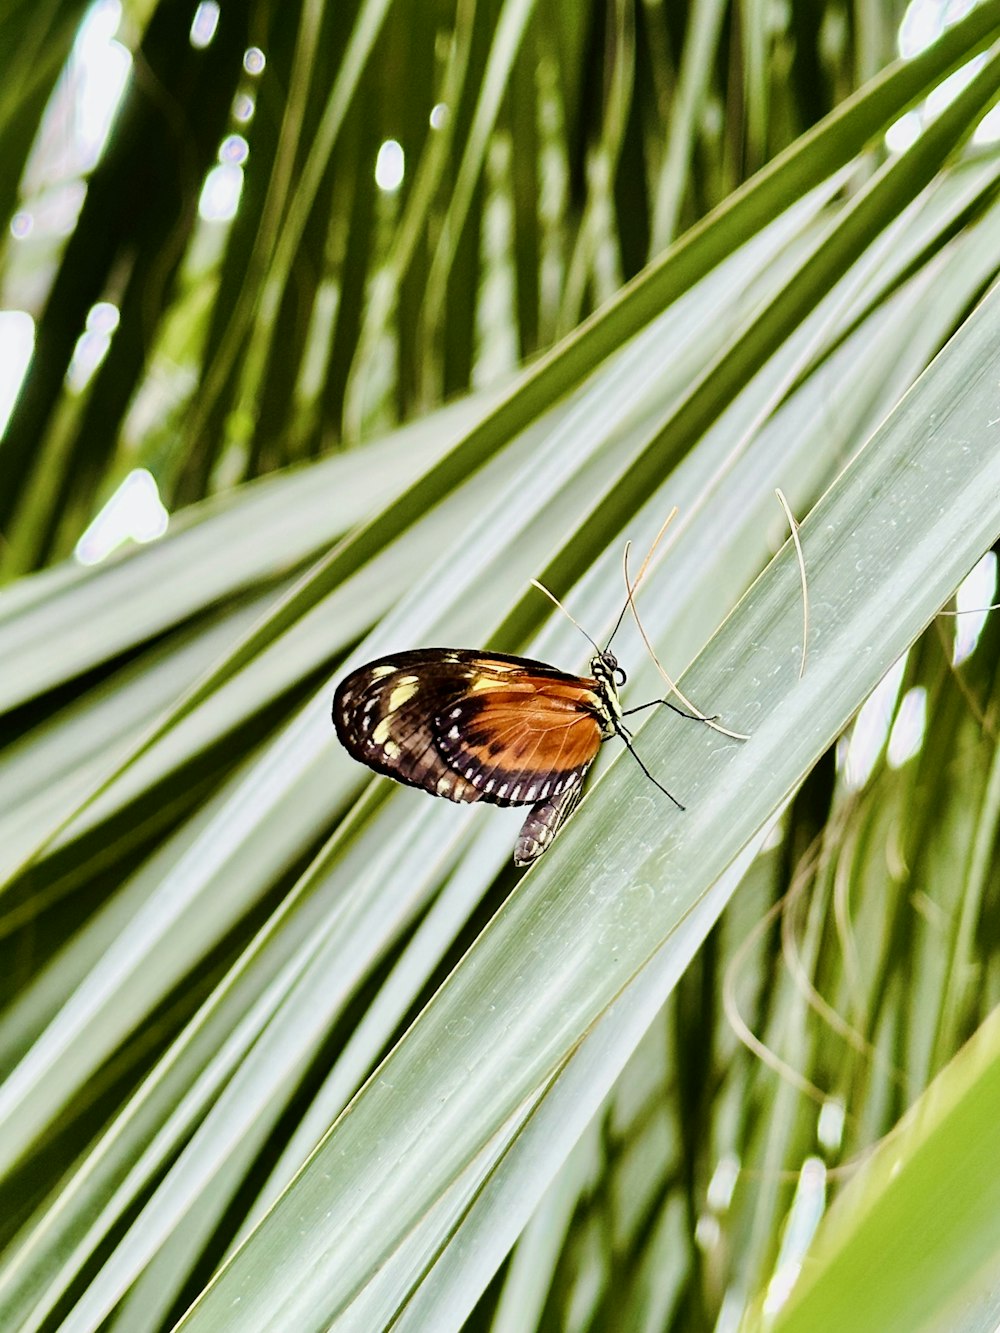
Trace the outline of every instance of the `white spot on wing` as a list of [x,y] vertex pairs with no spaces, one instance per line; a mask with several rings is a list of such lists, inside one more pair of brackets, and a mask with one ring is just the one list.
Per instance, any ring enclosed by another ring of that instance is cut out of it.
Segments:
[[457,740],[460,735],[460,729],[456,726],[452,726],[449,731],[448,734],[449,739]]
[[527,790],[526,795],[526,799],[529,801],[534,801],[536,793],[536,787],[533,785]]
[[509,784],[505,783],[501,785],[498,791],[498,795],[501,797],[506,797]]
[[495,779],[491,779],[487,784],[485,789],[487,793],[491,793],[495,785]]

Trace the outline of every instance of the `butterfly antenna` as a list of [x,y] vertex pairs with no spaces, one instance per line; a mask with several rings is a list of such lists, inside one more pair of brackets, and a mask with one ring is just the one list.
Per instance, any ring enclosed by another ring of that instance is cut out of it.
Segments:
[[[623,621],[633,596],[644,577],[653,556],[667,528],[678,512],[678,507],[674,506],[667,516],[644,559],[634,583],[630,587],[626,569],[626,600],[604,651],[608,650]],[[631,542],[626,542],[626,555],[631,546]]]
[[627,599],[621,611],[610,636],[608,639],[604,652],[610,651],[611,644],[621,625],[629,606],[629,602]]
[[580,631],[600,655],[601,651],[599,646],[553,593],[539,581],[533,578],[529,581],[533,586],[544,594]]
[[639,631],[650,657],[662,679],[668,688],[668,692],[676,695],[695,718],[704,722],[713,729],[734,739],[746,740],[749,736],[729,730],[701,712],[686,698],[664,669],[658,659],[639,616],[633,597],[633,586],[629,578],[628,565],[629,548],[627,544],[624,555],[624,566],[626,586],[628,593],[628,600],[626,605],[631,607]]

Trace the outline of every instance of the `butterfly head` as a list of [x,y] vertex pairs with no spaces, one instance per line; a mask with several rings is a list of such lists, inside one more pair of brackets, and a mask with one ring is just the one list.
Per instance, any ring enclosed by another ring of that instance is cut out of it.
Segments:
[[613,653],[605,649],[591,660],[591,670],[595,679],[608,686],[615,692],[626,683],[626,674]]

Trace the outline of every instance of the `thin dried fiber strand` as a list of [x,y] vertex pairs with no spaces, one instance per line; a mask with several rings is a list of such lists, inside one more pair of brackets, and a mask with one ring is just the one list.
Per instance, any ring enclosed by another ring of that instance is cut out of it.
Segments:
[[[631,543],[626,543],[624,555],[624,571],[629,604],[644,644],[661,678],[668,687],[668,694],[673,692],[695,718],[703,722],[714,730],[733,739],[740,740],[749,740],[748,735],[730,730],[702,712],[684,695],[662,666],[654,650],[636,609],[633,594],[652,554],[652,550],[645,560],[634,585],[629,577],[628,560]],[[672,512],[667,522],[674,516]]]
[[775,494],[784,511],[788,523],[798,562],[802,592],[803,620],[803,634],[799,678],[802,679],[805,673],[807,660],[809,629],[809,608],[808,587],[804,557],[799,532],[798,524],[781,489],[776,487]]

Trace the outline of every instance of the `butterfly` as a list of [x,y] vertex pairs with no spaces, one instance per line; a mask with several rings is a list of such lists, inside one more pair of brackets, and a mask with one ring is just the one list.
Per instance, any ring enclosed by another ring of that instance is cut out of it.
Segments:
[[682,805],[653,778],[635,752],[624,717],[666,701],[660,699],[623,712],[618,694],[627,677],[609,646],[590,659],[590,677],[569,674],[534,659],[472,650],[441,648],[420,649],[387,656],[357,668],[340,683],[333,699],[333,720],[337,736],[350,755],[373,770],[452,801],[531,806],[515,843],[514,860],[519,867],[529,865],[541,856],[581,799],[584,778],[605,739],[620,735],[649,778],[682,810]]

